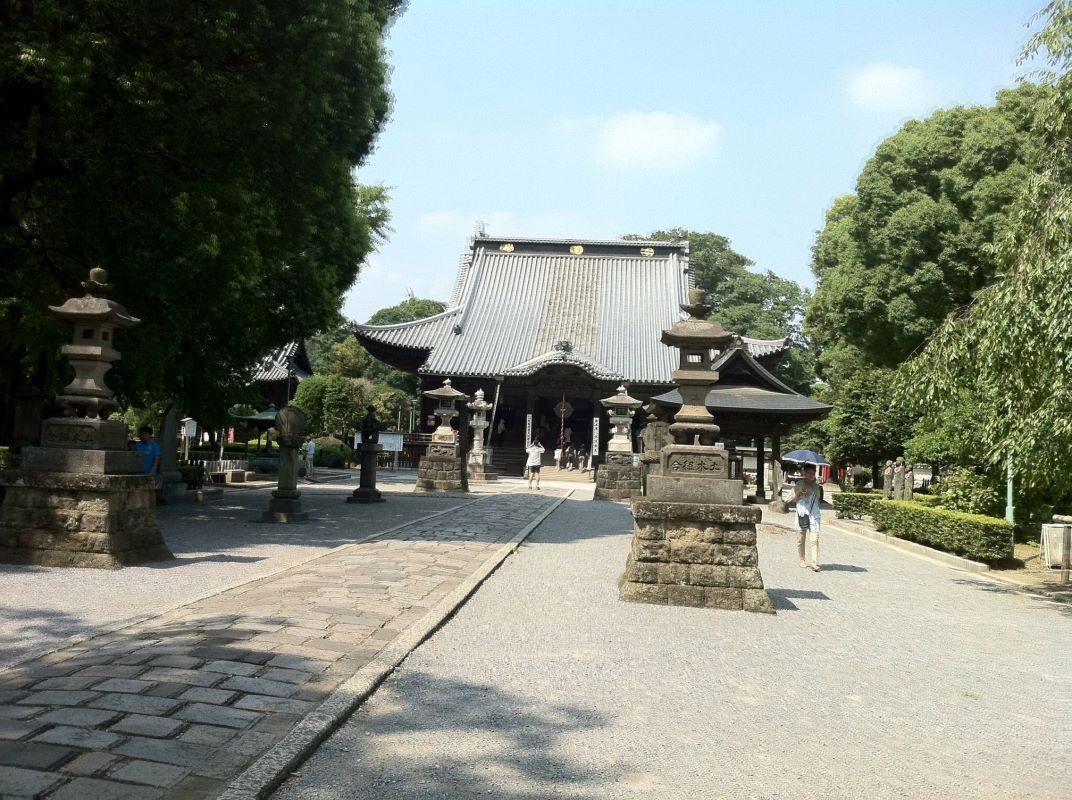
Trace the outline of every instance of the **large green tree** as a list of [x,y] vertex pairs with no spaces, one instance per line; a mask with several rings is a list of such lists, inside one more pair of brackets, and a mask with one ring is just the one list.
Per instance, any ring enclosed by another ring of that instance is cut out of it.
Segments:
[[125,397],[180,397],[187,411],[204,419],[219,416],[228,388],[248,383],[249,369],[264,352],[295,338],[307,336],[337,320],[340,301],[387,222],[383,188],[356,186],[352,170],[366,158],[389,109],[383,33],[399,10],[400,0],[223,0],[211,3],[157,3],[141,0],[81,2],[10,2],[0,5],[0,344],[0,397],[10,418],[11,397],[31,384],[46,392],[67,378],[56,369],[55,349],[66,333],[49,320],[46,308],[73,294],[94,264],[108,268],[119,300],[145,323],[116,343],[125,355],[110,382]]
[[944,409],[952,408],[965,392],[980,410],[981,443],[991,464],[1000,465],[1011,455],[1017,473],[1028,488],[1051,491],[1055,495],[1068,492],[1068,476],[1072,471],[1072,216],[1072,0],[1054,0],[1040,14],[1045,24],[1029,41],[1023,58],[1039,58],[1047,67],[1038,77],[1052,89],[1037,109],[1037,123],[1042,139],[1038,162],[1010,216],[1007,230],[990,255],[1003,277],[975,297],[973,302],[949,316],[918,358],[905,367],[904,397]]
[[963,305],[994,278],[999,263],[991,247],[1011,225],[1010,207],[1027,182],[1031,165],[1041,152],[1041,138],[1033,129],[1034,111],[1052,94],[1045,86],[1026,84],[1018,89],[1000,92],[993,107],[959,107],[938,111],[923,121],[913,120],[879,146],[858,177],[855,194],[836,199],[814,246],[812,267],[818,283],[807,313],[806,330],[821,350],[847,346],[858,347],[867,362],[881,367],[894,367],[921,345],[950,311]]
[[808,393],[814,378],[811,356],[801,330],[802,314],[809,294],[799,285],[768,270],[761,272],[753,271],[754,262],[732,248],[730,240],[720,234],[674,228],[645,235],[630,234],[623,237],[628,240],[689,241],[689,260],[696,286],[705,290],[712,309],[711,318],[720,321],[726,329],[744,336],[759,338],[789,337],[791,348],[779,369],[779,377],[799,392]]

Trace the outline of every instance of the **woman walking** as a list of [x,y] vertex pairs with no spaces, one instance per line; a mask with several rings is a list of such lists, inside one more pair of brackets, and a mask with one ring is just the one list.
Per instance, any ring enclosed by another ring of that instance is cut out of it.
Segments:
[[818,539],[821,525],[821,512],[822,488],[816,481],[816,466],[807,463],[803,468],[803,478],[795,483],[794,498],[796,505],[796,528],[798,532],[798,550],[800,567],[804,568],[808,566],[805,557],[805,539],[810,542],[811,547],[812,571],[820,572]]

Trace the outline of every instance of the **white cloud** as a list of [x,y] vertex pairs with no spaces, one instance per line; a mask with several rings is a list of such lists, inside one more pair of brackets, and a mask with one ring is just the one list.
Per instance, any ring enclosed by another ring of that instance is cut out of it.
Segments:
[[848,95],[855,104],[864,110],[883,113],[911,114],[926,110],[936,104],[937,87],[922,69],[886,62],[867,64],[855,72],[849,79],[847,85]]
[[[677,170],[711,157],[717,152],[721,136],[721,127],[716,123],[702,120],[690,115],[656,111],[644,112],[632,111],[616,113],[600,122],[595,141],[595,155],[598,162],[612,169],[648,169]],[[560,130],[567,131],[574,127],[564,121],[559,123]]]
[[478,222],[483,222],[487,233],[494,236],[573,237],[602,236],[601,232],[593,231],[590,221],[578,215],[559,213],[520,215],[514,212],[501,210],[464,212],[456,210],[434,210],[421,215],[418,222],[420,228],[426,233],[447,236],[455,240],[460,252],[467,237],[472,235]]

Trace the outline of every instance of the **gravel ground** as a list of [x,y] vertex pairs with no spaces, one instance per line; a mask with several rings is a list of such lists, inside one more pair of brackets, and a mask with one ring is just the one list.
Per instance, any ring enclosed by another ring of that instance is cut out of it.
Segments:
[[177,560],[124,568],[116,571],[0,565],[0,669],[63,644],[67,638],[135,616],[166,609],[212,591],[264,575],[386,528],[467,502],[467,498],[411,494],[412,486],[400,486],[400,494],[385,492],[388,502],[363,506],[345,504],[342,499],[354,489],[354,482],[301,486],[304,506],[315,518],[303,525],[263,525],[254,521],[267,506],[269,489],[230,490],[220,499],[200,505],[185,502],[159,508],[159,517],[164,536]]
[[824,533],[821,574],[797,568],[794,536],[763,533],[759,547],[765,579],[780,611],[777,616],[626,604],[617,601],[615,584],[628,552],[631,516],[621,505],[567,500],[439,633],[415,651],[383,686],[275,795],[276,800],[460,798],[736,798],[1060,798],[1069,797],[1072,678],[1070,609],[1017,594],[997,584],[849,534]]

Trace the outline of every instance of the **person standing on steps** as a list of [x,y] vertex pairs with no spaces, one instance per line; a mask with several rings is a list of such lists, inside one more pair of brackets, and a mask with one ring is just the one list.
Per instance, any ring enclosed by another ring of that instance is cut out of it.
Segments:
[[818,539],[821,525],[821,505],[823,489],[816,481],[816,466],[809,463],[803,466],[803,478],[795,483],[794,498],[796,505],[796,528],[798,532],[798,550],[800,567],[804,568],[808,566],[805,557],[805,539],[810,542],[811,547],[812,571],[820,572]]
[[542,456],[545,451],[538,438],[531,443],[526,451],[528,455],[526,463],[526,467],[528,471],[528,487],[531,491],[534,477],[536,481],[536,489],[540,490],[540,472],[542,460]]

